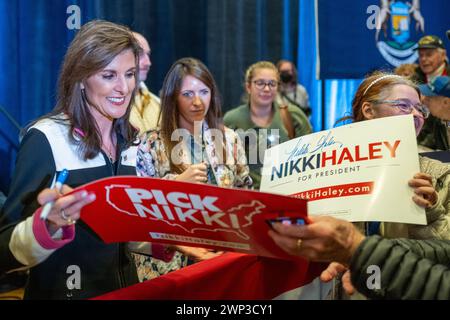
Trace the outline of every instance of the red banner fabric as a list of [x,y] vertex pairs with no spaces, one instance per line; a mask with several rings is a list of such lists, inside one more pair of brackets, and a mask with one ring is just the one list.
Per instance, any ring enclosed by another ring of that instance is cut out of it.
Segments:
[[221,256],[205,261],[194,264],[174,272],[169,273],[163,276],[94,298],[98,300],[225,300],[263,300],[272,299],[285,292],[306,285],[314,280],[324,268],[324,264],[306,262],[304,259],[284,260],[237,253],[227,253]]
[[287,254],[279,248],[267,234],[269,227],[268,221],[278,217],[295,217],[307,221],[306,200],[274,194],[238,189],[221,188],[204,184],[197,184],[159,179],[127,176],[102,179],[80,187],[75,190],[85,190],[96,195],[96,201],[82,209],[81,218],[107,243],[137,241],[166,243],[208,248],[224,251],[233,251],[264,256],[290,258]]

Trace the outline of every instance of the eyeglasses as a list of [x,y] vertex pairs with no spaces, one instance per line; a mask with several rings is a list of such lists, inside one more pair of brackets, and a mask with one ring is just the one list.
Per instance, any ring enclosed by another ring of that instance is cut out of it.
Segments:
[[266,86],[269,86],[269,89],[273,89],[277,87],[278,85],[278,81],[272,80],[268,81],[260,80],[256,80],[252,82],[255,84],[256,88],[260,90],[264,90]]
[[401,112],[405,114],[409,114],[413,112],[414,109],[420,113],[423,118],[428,118],[430,112],[427,107],[423,104],[419,103],[414,105],[412,102],[406,99],[401,99],[397,100],[379,100],[373,101],[373,103],[380,104],[387,104],[397,108]]

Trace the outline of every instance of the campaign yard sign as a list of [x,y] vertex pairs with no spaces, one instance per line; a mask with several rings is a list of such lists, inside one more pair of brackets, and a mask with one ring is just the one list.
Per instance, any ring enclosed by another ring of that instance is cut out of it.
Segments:
[[84,207],[81,213],[81,219],[90,227],[107,243],[137,241],[177,244],[262,255],[262,256],[292,258],[282,251],[267,234],[269,227],[268,220],[280,217],[292,217],[301,218],[307,221],[306,200],[248,190],[223,188],[207,185],[144,177],[120,176],[98,180],[80,187],[75,190],[85,190],[96,194],[96,201]]
[[329,130],[315,133],[297,138],[266,150],[260,191],[282,194],[308,200],[308,215],[330,215],[351,221],[380,221],[419,224],[427,224],[424,210],[415,204],[412,199],[414,192],[407,182],[420,171],[413,115],[404,115],[354,123]]

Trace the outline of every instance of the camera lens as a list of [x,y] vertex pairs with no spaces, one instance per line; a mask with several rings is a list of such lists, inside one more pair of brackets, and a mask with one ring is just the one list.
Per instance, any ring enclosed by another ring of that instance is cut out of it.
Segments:
[[280,76],[281,82],[285,83],[289,83],[292,82],[293,78],[293,75],[288,72],[290,71],[282,71],[280,74]]

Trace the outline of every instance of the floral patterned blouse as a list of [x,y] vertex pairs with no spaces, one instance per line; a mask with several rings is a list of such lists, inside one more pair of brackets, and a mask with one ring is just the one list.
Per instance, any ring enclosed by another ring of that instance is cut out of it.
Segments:
[[[230,187],[251,188],[252,182],[247,164],[246,155],[239,137],[233,130],[225,128],[225,146],[226,161],[220,161],[213,141],[223,141],[223,136],[220,130],[210,130],[204,121],[202,131],[202,137],[196,141],[185,129],[186,134],[181,142],[175,146],[173,153],[180,163],[187,164],[204,162],[208,163],[208,183],[224,187]],[[164,144],[161,139],[159,131],[148,131],[143,136],[138,150],[136,170],[138,176],[145,176],[169,179],[175,179],[177,175],[170,172],[170,164]],[[176,251],[172,261],[167,263],[157,259],[137,254],[133,254],[137,268],[139,280],[142,282],[181,268],[190,263],[188,257]],[[219,139],[212,140],[213,134],[220,134]]]
[[[193,163],[207,162],[208,168],[208,183],[223,187],[235,187],[246,188],[251,187],[252,183],[247,164],[246,155],[239,137],[233,130],[225,127],[225,152],[220,152],[226,154],[225,161],[221,161],[216,150],[215,145],[213,141],[223,141],[223,139],[212,139],[214,134],[220,134],[222,138],[222,131],[209,129],[204,121],[202,137],[196,140],[191,135],[186,134],[181,141],[172,150],[173,160],[186,165]],[[160,137],[160,131],[147,131],[141,139],[137,155],[137,164],[136,168],[138,176],[145,176],[162,178],[167,179],[175,179],[177,175],[170,172],[170,164],[164,144]]]

